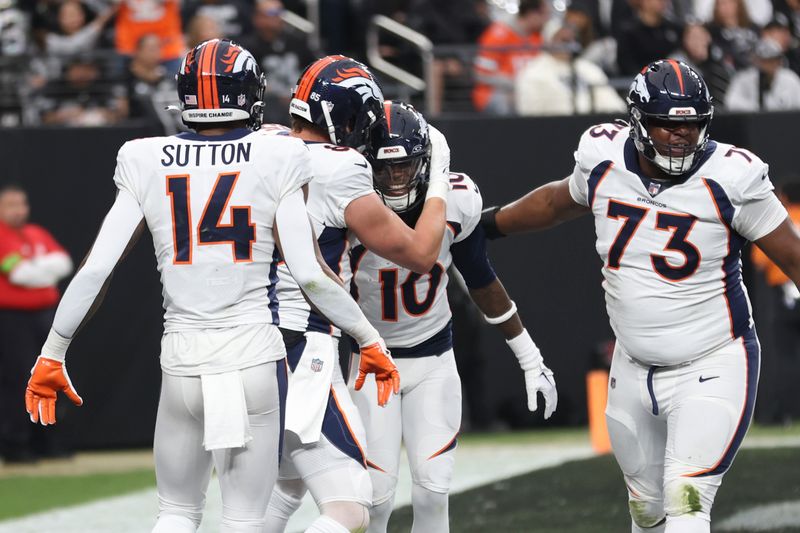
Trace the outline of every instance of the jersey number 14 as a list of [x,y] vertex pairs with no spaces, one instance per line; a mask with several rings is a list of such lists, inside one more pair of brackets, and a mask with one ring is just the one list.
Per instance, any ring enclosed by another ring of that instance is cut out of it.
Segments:
[[[239,175],[238,172],[219,173],[216,182],[203,210],[197,230],[197,245],[231,244],[234,262],[252,262],[252,244],[256,239],[255,224],[251,223],[250,206],[233,206],[229,208],[230,224],[221,224],[221,219],[229,201]],[[167,177],[167,194],[170,198],[173,226],[174,252],[173,264],[191,264],[193,246],[191,205],[190,198],[190,175],[173,175]]]

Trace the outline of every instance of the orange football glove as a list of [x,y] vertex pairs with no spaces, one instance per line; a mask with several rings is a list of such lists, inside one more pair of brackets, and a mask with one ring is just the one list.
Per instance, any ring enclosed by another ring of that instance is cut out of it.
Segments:
[[392,393],[398,394],[400,390],[400,376],[388,350],[382,342],[377,342],[360,348],[360,354],[359,373],[355,383],[355,391],[360,390],[365,382],[366,375],[370,373],[375,375],[378,397],[378,405],[382,407],[388,403]]
[[63,362],[43,356],[39,356],[31,372],[31,377],[28,382],[25,395],[26,409],[33,423],[39,422],[43,425],[55,424],[55,406],[58,391],[63,391],[73,403],[78,406],[82,405],[83,401],[73,386]]

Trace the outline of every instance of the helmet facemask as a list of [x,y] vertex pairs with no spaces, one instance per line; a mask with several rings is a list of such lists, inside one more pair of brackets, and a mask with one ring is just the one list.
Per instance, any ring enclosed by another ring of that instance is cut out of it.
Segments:
[[[707,114],[697,115],[692,108],[674,108],[671,112],[680,109],[685,111],[691,110],[692,115],[653,115],[642,113],[636,106],[630,106],[631,136],[638,151],[646,158],[666,173],[672,176],[679,176],[690,172],[699,161],[698,155],[702,154],[708,144],[708,128],[713,112],[713,107]],[[648,127],[659,125],[673,125],[680,123],[696,123],[699,127],[699,135],[696,145],[670,144],[657,143],[650,135]]]
[[427,183],[427,174],[429,170],[429,158],[423,154],[412,158],[402,158],[394,160],[379,160],[373,163],[373,172],[375,188],[386,205],[396,212],[401,213],[409,210],[414,207],[423,196]]

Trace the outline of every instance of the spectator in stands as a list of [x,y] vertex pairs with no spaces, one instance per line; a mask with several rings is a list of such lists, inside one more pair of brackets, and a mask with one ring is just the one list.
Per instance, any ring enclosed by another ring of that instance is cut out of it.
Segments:
[[516,109],[519,114],[528,115],[564,115],[592,113],[617,113],[626,111],[626,104],[608,83],[608,79],[600,68],[592,63],[576,57],[580,47],[576,40],[575,31],[568,25],[557,30],[549,42],[550,46],[523,67],[516,78]]
[[582,48],[580,57],[602,68],[605,73],[614,75],[617,71],[616,59],[617,53],[617,41],[609,35],[599,37],[592,17],[591,2],[580,0],[570,4],[565,13],[563,22],[565,26],[570,26],[575,30],[577,40]]
[[[0,455],[7,462],[27,462],[37,459],[36,448],[36,439],[47,438],[29,422],[27,414],[22,414],[25,382],[19,378],[27,373],[35,362],[35,357],[47,337],[59,296],[56,284],[73,270],[71,259],[48,231],[40,226],[28,223],[30,209],[26,192],[17,184],[0,185]],[[39,448],[39,453],[52,451]]]
[[800,0],[774,0],[775,4],[776,12],[782,14],[787,17],[787,18],[791,32],[795,40],[800,40]]
[[787,66],[796,73],[800,75],[800,45],[793,37],[788,18],[784,13],[776,13],[775,17],[764,27],[761,34],[762,38],[768,38],[773,40],[778,43],[783,51]]
[[[774,0],[746,0],[748,14],[751,21],[756,25],[763,26],[769,21],[773,14],[773,6]],[[694,18],[706,24],[715,18],[715,12],[718,2],[715,0],[693,0],[693,12]]]
[[160,40],[157,35],[150,34],[142,37],[138,43],[136,52],[128,67],[125,80],[125,86],[127,98],[127,116],[132,119],[141,119],[155,125],[160,125],[166,134],[173,134],[178,131],[180,119],[178,114],[165,111],[167,105],[174,104],[175,80],[173,72],[168,72],[160,60]]
[[741,70],[750,66],[753,49],[758,40],[757,27],[752,23],[744,0],[716,0],[713,13],[713,20],[708,26],[713,41],[725,54],[726,61],[737,70]]
[[52,81],[46,85],[38,100],[42,123],[46,124],[72,126],[101,126],[115,123],[124,118],[126,113],[123,87],[113,83],[104,75],[100,63],[90,55],[81,55],[74,58],[66,65],[63,77]]
[[216,20],[208,16],[198,14],[188,21],[186,39],[190,49],[195,47],[204,41],[216,38],[222,38],[223,35],[219,25]]
[[516,18],[509,24],[497,20],[487,28],[478,40],[479,51],[475,61],[476,84],[473,93],[473,104],[478,111],[504,115],[512,113],[514,108],[514,80],[519,69],[528,60],[538,54],[542,41],[542,31],[550,15],[548,2],[544,0],[521,0]]
[[253,4],[244,0],[186,0],[183,7],[182,14],[183,20],[186,24],[198,15],[210,18],[217,22],[222,36],[229,39],[240,40],[244,35],[249,35],[252,31]]
[[724,107],[725,97],[731,78],[735,72],[732,66],[725,62],[723,52],[717,45],[713,43],[709,32],[703,25],[694,22],[686,25],[683,32],[681,48],[675,51],[670,57],[674,59],[682,61],[701,73],[708,86],[716,105]]
[[265,99],[265,121],[286,123],[288,119],[288,107],[292,88],[305,67],[319,55],[310,49],[306,37],[287,29],[282,17],[284,6],[280,0],[258,0],[255,6],[253,21],[254,32],[242,40],[242,44],[253,54],[268,78]]
[[159,37],[161,44],[160,58],[170,72],[177,71],[185,49],[185,45],[180,14],[180,0],[120,0],[115,29],[116,51],[127,59],[133,56],[140,40],[144,35],[153,34]]
[[666,57],[680,46],[680,40],[683,28],[681,24],[667,18],[667,12],[668,4],[667,0],[639,0],[635,19],[629,22],[622,27],[618,36],[617,59],[620,74],[626,76],[633,76],[652,61]]
[[775,111],[796,110],[800,109],[800,77],[789,69],[783,66],[783,53],[779,44],[769,39],[761,39],[756,46],[754,56],[754,66],[750,68],[737,73],[731,81],[726,100],[727,108],[732,111]]
[[[408,25],[430,38],[435,46],[469,45],[476,42],[491,23],[486,0],[412,0],[408,15]],[[434,78],[434,108],[426,111],[433,115],[440,113],[445,92],[451,94],[455,91],[468,91],[472,88],[469,76],[473,56],[465,56],[455,51],[447,53],[438,53],[433,64]]]
[[44,38],[45,50],[48,55],[55,56],[68,56],[92,50],[103,29],[113,16],[116,10],[116,6],[107,8],[87,24],[86,10],[79,0],[68,0],[61,4],[58,10],[58,21],[59,31],[47,33]]

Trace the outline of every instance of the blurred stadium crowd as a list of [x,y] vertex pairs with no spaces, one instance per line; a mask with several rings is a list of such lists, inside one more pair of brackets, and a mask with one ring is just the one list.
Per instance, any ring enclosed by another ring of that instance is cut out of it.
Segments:
[[542,115],[624,111],[622,94],[639,68],[658,57],[681,59],[700,71],[708,82],[718,110],[745,111],[800,109],[800,0],[459,0],[173,0],[0,0],[0,127],[23,125],[98,126],[143,119],[161,124],[168,133],[180,127],[177,118],[163,109],[174,100],[174,72],[184,50],[212,37],[234,38],[253,52],[269,76],[267,120],[285,122],[290,89],[306,64],[324,53],[344,53],[361,58],[368,57],[368,27],[377,14],[403,26],[434,45],[427,66],[413,41],[390,32],[373,44],[375,53],[412,77],[428,73],[425,99],[401,77],[381,75],[388,96],[416,100],[429,115],[444,113],[474,113]]

